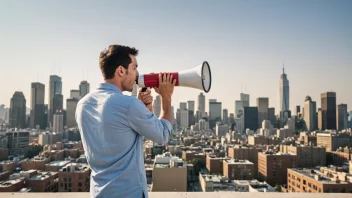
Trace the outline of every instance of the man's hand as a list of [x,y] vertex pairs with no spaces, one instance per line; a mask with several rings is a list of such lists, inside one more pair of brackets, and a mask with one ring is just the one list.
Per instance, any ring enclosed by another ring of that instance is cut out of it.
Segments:
[[151,94],[151,91],[150,90],[146,90],[145,92],[140,91],[143,89],[139,89],[138,98],[138,99],[142,101],[151,112],[153,112],[152,104],[153,100],[153,98]]
[[173,75],[170,73],[159,73],[159,87],[154,87],[155,91],[162,97],[160,98],[171,100],[171,97],[173,93],[174,87],[176,84],[176,79],[172,80]]
[[159,77],[159,87],[153,89],[161,96],[162,109],[160,117],[167,120],[172,124],[172,120],[171,103],[172,96],[174,88],[174,87],[176,84],[176,79],[172,80],[172,74],[168,73],[167,74],[163,73],[161,74],[160,72]]

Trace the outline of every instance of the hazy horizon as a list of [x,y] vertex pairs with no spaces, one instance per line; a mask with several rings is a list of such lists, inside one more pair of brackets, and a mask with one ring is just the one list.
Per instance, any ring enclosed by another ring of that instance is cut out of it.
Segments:
[[[178,71],[188,69],[198,65],[204,61],[208,61],[212,69],[213,83],[210,92],[206,94],[206,108],[208,112],[208,100],[214,98],[221,102],[223,107],[233,113],[235,100],[239,100],[241,92],[250,94],[250,106],[256,106],[256,97],[269,97],[269,106],[279,113],[279,82],[283,64],[290,83],[290,108],[293,112],[296,105],[303,105],[305,97],[309,94],[320,108],[320,94],[329,91],[337,92],[337,104],[343,103],[348,105],[348,109],[352,109],[352,95],[348,85],[352,69],[352,1],[235,1],[191,1],[166,2],[159,1],[134,1],[124,2],[106,1],[102,2],[70,1],[38,1],[34,2],[20,1],[0,1],[0,28],[2,35],[0,39],[0,82],[1,86],[0,103],[9,107],[11,97],[15,91],[22,91],[26,97],[27,107],[30,107],[30,90],[31,82],[40,82],[46,85],[45,100],[48,104],[48,93],[49,75],[55,74],[62,77],[64,99],[69,98],[71,89],[77,89],[81,80],[88,80],[92,91],[102,80],[98,62],[99,52],[111,44],[120,44],[135,47],[141,52],[137,58],[140,73],[146,73],[164,71]],[[197,109],[197,97],[201,91],[194,89],[176,87],[172,106],[179,108],[179,103],[194,100]]]

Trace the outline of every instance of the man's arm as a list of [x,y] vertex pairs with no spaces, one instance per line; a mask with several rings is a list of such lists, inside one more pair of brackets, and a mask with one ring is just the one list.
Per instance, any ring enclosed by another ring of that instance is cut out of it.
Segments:
[[129,108],[128,119],[130,125],[133,130],[151,140],[156,142],[160,144],[164,144],[168,142],[169,137],[172,132],[172,127],[171,123],[167,120],[163,119],[159,119],[146,108],[146,106],[139,100],[133,100],[131,103]]

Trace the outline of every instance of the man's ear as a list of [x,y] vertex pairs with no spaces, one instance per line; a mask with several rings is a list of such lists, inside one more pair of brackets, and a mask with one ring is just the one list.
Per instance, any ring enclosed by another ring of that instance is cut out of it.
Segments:
[[115,71],[115,75],[116,75],[121,77],[125,75],[125,70],[123,66],[118,66]]

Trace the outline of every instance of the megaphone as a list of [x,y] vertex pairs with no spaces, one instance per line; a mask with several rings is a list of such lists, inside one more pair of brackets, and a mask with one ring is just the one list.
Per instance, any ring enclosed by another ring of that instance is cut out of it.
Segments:
[[[211,76],[211,71],[208,62],[204,61],[202,64],[191,69],[183,71],[177,72],[171,72],[173,76],[173,79],[176,79],[176,86],[188,87],[202,90],[207,93],[210,91],[212,81]],[[154,87],[158,87],[159,85],[159,75],[158,73],[155,73],[151,74],[144,74],[140,75],[136,81],[136,83],[139,87],[143,88]]]

